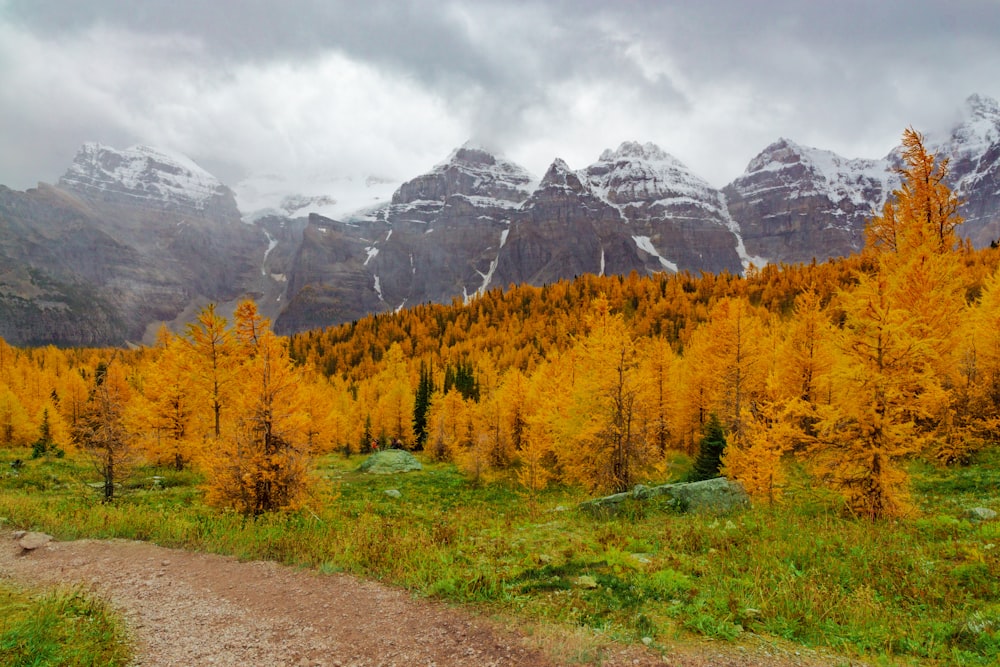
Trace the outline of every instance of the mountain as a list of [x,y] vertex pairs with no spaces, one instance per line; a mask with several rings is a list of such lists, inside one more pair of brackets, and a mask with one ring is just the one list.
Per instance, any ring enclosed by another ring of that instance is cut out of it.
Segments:
[[741,271],[740,243],[720,194],[653,144],[624,143],[615,151],[606,151],[597,163],[578,173],[558,158],[538,183],[524,168],[481,147],[466,144],[428,172],[400,185],[389,203],[342,222],[311,215],[289,281],[290,302],[275,324],[278,331],[289,332],[357,318],[374,310],[391,310],[426,301],[447,302],[460,295],[465,300],[485,290],[515,283],[543,284],[587,272],[617,274],[671,270]]
[[[859,250],[864,244],[864,226],[873,213],[879,213],[889,194],[901,184],[896,170],[902,163],[901,148],[896,148],[882,159],[847,159],[829,151],[806,147],[781,138],[752,159],[744,174],[723,189],[729,212],[741,231],[748,252],[772,262],[806,262],[840,256]],[[1000,104],[992,99],[972,94],[966,101],[959,119],[947,133],[927,133],[927,147],[938,156],[949,160],[947,182],[962,202],[959,211],[966,221],[958,230],[977,247],[983,247],[1000,238]]]
[[946,136],[928,135],[928,144],[931,149],[949,158],[950,185],[963,203],[959,211],[966,220],[959,230],[977,247],[983,247],[1000,238],[1000,215],[998,203],[1000,196],[1000,103],[993,99],[973,94],[966,100],[961,119]]
[[0,283],[0,335],[11,341],[71,345],[119,344],[153,338],[148,328],[159,322],[171,321],[206,301],[228,302],[260,284],[257,275],[266,240],[261,230],[243,225],[232,192],[215,178],[185,158],[140,146],[121,151],[95,144],[85,144],[56,186],[43,185],[23,193],[4,189],[0,193],[0,254],[5,268]]
[[[782,137],[753,157],[742,175],[718,191],[657,145],[630,141],[603,152],[593,163],[579,170],[556,158],[541,179],[485,147],[466,143],[423,174],[396,185],[383,179],[311,176],[308,183],[289,174],[244,179],[234,191],[186,157],[143,145],[121,150],[93,143],[84,144],[59,182],[19,192],[0,186],[0,336],[15,344],[114,345],[152,341],[161,322],[179,330],[204,303],[216,302],[223,313],[243,297],[253,297],[281,334],[328,325],[421,303],[471,299],[483,291],[516,283],[544,284],[584,273],[617,274],[680,271],[740,272],[751,263],[810,261],[845,255],[862,248],[864,224],[899,185],[900,148],[879,159],[850,159]],[[963,233],[978,247],[1000,239],[1000,103],[973,95],[948,131],[928,134],[927,146],[950,161],[949,184],[962,199]]]
[[802,146],[788,139],[780,139],[767,147],[751,161],[743,174],[723,189],[731,217],[738,222],[748,252],[774,262],[794,263],[847,255],[862,249],[864,225],[874,210],[880,210],[890,192],[900,184],[890,160],[845,159],[832,152]]
[[469,144],[453,151],[447,159],[428,172],[400,185],[389,202],[341,222],[311,214],[289,281],[290,302],[275,324],[276,330],[286,332],[354,319],[370,312],[390,310],[425,301],[447,302],[456,296],[466,297],[481,289],[509,223],[509,217],[530,191],[534,180],[524,168]]

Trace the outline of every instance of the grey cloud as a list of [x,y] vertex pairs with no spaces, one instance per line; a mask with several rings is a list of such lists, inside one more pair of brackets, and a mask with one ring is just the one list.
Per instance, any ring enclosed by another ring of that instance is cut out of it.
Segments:
[[[755,152],[780,135],[852,155],[883,155],[895,142],[904,126],[940,123],[973,91],[1000,97],[995,71],[1000,67],[1000,11],[995,2],[979,0],[847,0],[840,2],[706,0],[699,2],[644,0],[482,0],[366,2],[319,0],[263,1],[0,0],[0,27],[31,35],[54,48],[102,29],[133,35],[136,40],[189,40],[180,52],[151,48],[139,62],[103,63],[108,68],[134,68],[134,76],[116,90],[115,106],[71,87],[63,96],[14,87],[0,93],[0,118],[18,159],[0,157],[0,183],[17,173],[51,179],[82,139],[128,142],[147,141],[141,121],[124,126],[122,118],[158,120],[169,105],[193,105],[165,115],[165,122],[179,123],[156,133],[211,150],[214,139],[204,127],[223,122],[226,114],[266,113],[228,97],[225,108],[199,108],[199,91],[227,85],[245,72],[286,63],[305,66],[329,53],[340,54],[427,98],[441,101],[441,118],[427,120],[425,137],[392,139],[422,142],[418,148],[368,140],[385,151],[384,159],[402,162],[427,153],[429,137],[470,137],[535,161],[529,167],[540,172],[554,155],[539,155],[555,136],[572,144],[564,152],[590,156],[625,139],[656,140],[717,184],[735,176]],[[250,141],[316,142],[323,137],[282,137],[296,128],[262,116],[240,124],[259,131]],[[260,164],[238,164],[238,154],[214,158],[230,174],[262,168]],[[5,81],[22,63],[0,63],[0,87]],[[379,103],[404,107],[413,101],[388,96]],[[363,136],[341,152],[356,155],[364,146]],[[341,108],[330,124],[355,123]],[[76,111],[75,115],[52,110],[60,101]],[[358,114],[394,111],[365,109],[361,103]],[[184,114],[207,121],[182,123]],[[440,146],[436,154],[443,158],[452,146]]]

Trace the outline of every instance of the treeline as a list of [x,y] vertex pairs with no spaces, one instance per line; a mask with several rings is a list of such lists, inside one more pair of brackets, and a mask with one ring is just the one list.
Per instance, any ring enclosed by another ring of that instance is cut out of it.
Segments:
[[[1000,423],[1000,250],[975,251],[958,241],[957,200],[944,184],[948,165],[926,152],[920,134],[907,130],[903,185],[868,226],[865,251],[849,258],[800,266],[768,266],[738,275],[583,276],[543,287],[518,286],[490,291],[467,304],[425,305],[277,340],[249,303],[239,309],[232,329],[209,308],[184,336],[163,335],[155,348],[133,352],[16,350],[0,344],[0,445],[30,445],[43,436],[64,447],[89,441],[78,420],[94,407],[108,372],[120,373],[123,431],[145,456],[180,466],[198,465],[210,472],[210,499],[251,513],[292,505],[311,454],[336,450],[351,454],[394,444],[456,462],[478,481],[510,469],[530,491],[552,482],[582,484],[594,490],[622,490],[647,477],[661,477],[673,451],[697,455],[705,433],[720,424],[726,435],[721,471],[742,481],[752,494],[773,501],[780,498],[787,462],[797,456],[817,479],[842,492],[847,508],[870,519],[908,511],[904,462],[913,455],[953,464],[996,440]],[[285,381],[280,392],[270,387],[276,367]]]

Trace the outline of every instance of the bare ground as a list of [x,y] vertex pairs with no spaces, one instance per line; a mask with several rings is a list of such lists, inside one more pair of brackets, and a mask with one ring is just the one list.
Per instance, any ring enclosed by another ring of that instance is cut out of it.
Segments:
[[654,665],[747,667],[757,665],[814,667],[851,662],[803,650],[799,652],[758,641],[747,646],[701,643],[670,647],[665,655],[638,647],[603,645],[536,627],[529,635],[471,611],[430,600],[414,598],[404,591],[343,575],[325,575],[264,562],[240,562],[232,558],[163,548],[147,543],[117,540],[54,542],[32,552],[22,551],[10,534],[0,534],[0,576],[29,586],[81,585],[107,600],[123,615],[135,639],[137,666],[213,665],[223,667],[337,666],[346,667],[555,666],[583,656],[599,655],[604,666]]

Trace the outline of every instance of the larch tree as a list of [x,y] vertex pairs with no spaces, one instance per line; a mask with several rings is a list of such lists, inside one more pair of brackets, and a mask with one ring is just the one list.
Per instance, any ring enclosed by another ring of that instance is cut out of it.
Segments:
[[110,502],[114,499],[116,486],[130,473],[135,457],[134,441],[136,435],[126,426],[125,411],[132,391],[128,383],[122,363],[116,360],[107,363],[101,362],[95,370],[91,394],[80,418],[73,429],[74,440],[91,458],[101,476],[104,502]]
[[0,384],[0,446],[9,447],[29,445],[35,433],[35,428],[27,412],[14,392],[6,384]]
[[159,335],[158,356],[146,369],[143,395],[147,401],[139,408],[148,421],[152,431],[151,453],[154,458],[167,463],[177,470],[181,470],[194,458],[197,443],[193,441],[191,424],[194,412],[194,398],[190,390],[189,348],[182,340],[163,329]]
[[200,311],[195,321],[187,326],[193,387],[203,398],[201,399],[209,407],[212,433],[217,440],[222,434],[222,411],[229,397],[233,375],[238,364],[237,355],[237,346],[226,319],[216,312],[215,304],[209,304]]
[[671,443],[671,429],[670,425],[676,380],[673,375],[676,362],[675,355],[668,341],[660,337],[648,338],[641,347],[639,371],[643,378],[642,388],[644,396],[642,402],[645,408],[642,417],[645,423],[644,431],[651,442],[654,443],[660,455],[665,454]]
[[621,491],[631,488],[650,462],[653,448],[648,446],[639,422],[641,387],[635,341],[620,313],[612,313],[606,297],[594,300],[589,318],[590,331],[576,346],[578,364],[569,397],[569,417],[561,458],[566,462],[566,470],[578,481],[593,489]]
[[836,371],[840,393],[836,404],[822,408],[816,460],[817,468],[843,492],[850,508],[859,515],[872,520],[904,513],[908,508],[907,476],[902,464],[905,459],[930,445],[949,412],[948,374],[952,373],[951,350],[957,347],[957,321],[962,308],[956,257],[957,200],[944,184],[947,168],[925,149],[921,135],[909,128],[904,134],[903,184],[869,226],[867,251],[874,257],[874,271],[857,275],[858,286],[839,295],[844,314],[839,344],[840,362]]
[[255,342],[247,343],[247,355],[239,371],[241,390],[233,399],[234,427],[206,457],[208,501],[216,505],[231,507],[244,514],[254,516],[277,510],[294,508],[301,504],[310,486],[309,467],[313,458],[309,446],[309,418],[305,406],[308,396],[301,390],[302,378],[289,357],[286,342],[266,328],[259,331]]

